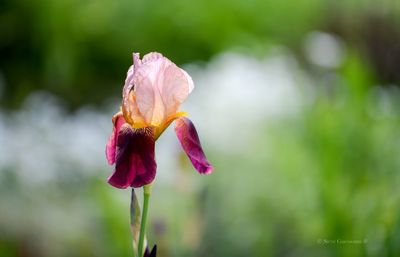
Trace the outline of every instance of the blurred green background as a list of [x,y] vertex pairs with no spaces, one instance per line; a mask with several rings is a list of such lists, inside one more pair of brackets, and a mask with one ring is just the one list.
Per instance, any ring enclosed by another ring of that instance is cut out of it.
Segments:
[[139,1],[13,0],[0,3],[0,256],[120,256],[133,256],[129,223],[130,191],[112,188],[105,182],[112,169],[105,161],[104,148],[111,130],[111,117],[118,109],[122,87],[133,51],[143,53],[159,51],[192,74],[196,87],[184,107],[196,125],[208,157],[215,167],[215,173],[206,177],[195,173],[179,145],[171,128],[157,142],[158,171],[150,205],[149,242],[159,246],[158,257],[195,256],[400,256],[400,130],[400,2],[395,0],[378,1],[271,0]]

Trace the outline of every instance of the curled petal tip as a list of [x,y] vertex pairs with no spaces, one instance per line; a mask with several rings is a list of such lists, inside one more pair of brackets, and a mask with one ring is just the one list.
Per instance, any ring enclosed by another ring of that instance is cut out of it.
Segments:
[[214,168],[211,164],[210,166],[208,166],[206,170],[201,174],[203,174],[207,175],[212,173],[214,170]]
[[133,61],[135,68],[139,68],[137,67],[141,64],[140,55],[139,53],[133,53]]
[[214,167],[210,164],[209,164],[207,160],[206,161],[207,163],[196,164],[192,162],[192,163],[198,172],[201,174],[207,175],[212,173],[214,171]]

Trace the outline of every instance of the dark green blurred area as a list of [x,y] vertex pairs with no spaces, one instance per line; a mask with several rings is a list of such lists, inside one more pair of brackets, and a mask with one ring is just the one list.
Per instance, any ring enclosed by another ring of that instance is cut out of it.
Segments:
[[[3,110],[18,110],[28,95],[38,90],[48,91],[60,98],[70,111],[91,104],[101,109],[108,99],[120,97],[121,89],[133,50],[142,54],[157,50],[178,64],[195,63],[203,67],[219,53],[230,50],[259,58],[266,57],[272,48],[283,45],[288,48],[317,87],[312,102],[295,116],[264,122],[261,128],[225,128],[232,130],[254,130],[258,138],[251,149],[243,148],[237,155],[206,148],[217,170],[212,176],[197,177],[185,158],[175,184],[155,184],[150,210],[149,242],[158,244],[160,257],[199,256],[237,257],[242,256],[380,256],[400,256],[400,129],[400,40],[399,1],[324,1],[320,0],[274,1],[251,0],[247,1],[210,0],[202,1],[72,1],[65,0],[17,1],[0,2],[0,105]],[[128,216],[129,192],[117,190],[107,185],[99,174],[105,174],[104,169],[89,175],[79,174],[80,165],[71,164],[71,174],[60,176],[56,182],[45,187],[28,186],[20,182],[13,168],[1,169],[0,190],[0,239],[0,256],[132,256]],[[347,55],[340,67],[327,71],[310,63],[302,50],[306,34],[317,30],[337,35],[347,47]],[[327,76],[339,78],[331,81]]]
[[104,98],[111,95],[119,97],[120,88],[127,68],[132,62],[130,56],[133,51],[144,53],[151,51],[159,51],[179,64],[206,60],[221,51],[235,47],[259,56],[265,54],[271,45],[284,44],[297,52],[306,32],[317,29],[331,31],[340,35],[347,41],[362,51],[380,74],[384,82],[399,82],[397,69],[400,56],[398,45],[400,38],[397,1],[386,1],[381,4],[368,1],[330,1],[310,0],[288,1],[261,1],[257,0],[241,1],[220,0],[216,1],[188,1],[172,0],[167,3],[158,1],[134,1],[130,0],[114,1],[58,1],[54,0],[26,1],[17,0],[0,2],[0,67],[5,85],[2,90],[1,106],[11,108],[19,107],[23,99],[32,91],[40,89],[48,90],[63,98],[68,106],[73,109],[88,103],[101,103]]

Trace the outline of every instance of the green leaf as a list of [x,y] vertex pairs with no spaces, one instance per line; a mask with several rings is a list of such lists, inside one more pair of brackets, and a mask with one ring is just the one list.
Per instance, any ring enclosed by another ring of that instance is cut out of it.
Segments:
[[140,225],[140,216],[141,214],[139,205],[138,200],[134,191],[134,188],[132,188],[131,200],[130,209],[130,217],[131,229],[133,237],[133,244],[134,254],[136,257],[137,248],[139,239]]

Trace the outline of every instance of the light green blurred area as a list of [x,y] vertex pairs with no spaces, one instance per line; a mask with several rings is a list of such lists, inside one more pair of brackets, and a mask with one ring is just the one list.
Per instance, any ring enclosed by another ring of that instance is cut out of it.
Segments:
[[[175,171],[160,161],[151,199],[148,232],[149,243],[158,245],[158,257],[215,256],[221,257],[252,256],[400,256],[400,130],[400,94],[399,87],[400,43],[399,3],[395,1],[374,2],[370,1],[197,1],[64,1],[45,0],[41,1],[9,1],[0,4],[0,52],[1,147],[0,170],[0,257],[61,256],[133,256],[129,219],[130,190],[119,190],[111,187],[105,181],[112,168],[106,165],[105,157],[96,166],[81,160],[97,160],[97,151],[85,150],[78,159],[73,152],[73,141],[51,145],[42,156],[38,145],[45,146],[52,134],[67,137],[67,131],[84,124],[76,132],[85,139],[86,124],[99,129],[94,134],[101,134],[105,121],[111,129],[109,103],[118,99],[132,51],[146,52],[159,51],[179,64],[188,64],[204,70],[194,77],[197,87],[191,95],[201,94],[201,86],[213,81],[230,65],[228,61],[217,63],[219,53],[230,51],[258,60],[272,60],[275,49],[284,49],[299,68],[287,71],[294,79],[296,98],[303,102],[289,115],[264,116],[267,110],[257,109],[244,114],[250,118],[232,115],[229,108],[222,108],[221,121],[237,118],[236,126],[217,128],[218,121],[201,119],[197,127],[208,157],[215,167],[215,172],[207,177],[196,174],[183,152],[167,150]],[[341,47],[343,56],[337,64],[324,64],[331,56],[330,47],[318,51],[307,41],[316,31],[323,31]],[[25,101],[38,90],[57,97],[61,111],[53,110],[52,102],[32,116]],[[23,171],[19,162],[30,155],[42,157],[32,162],[44,163],[43,168],[58,170],[41,181],[40,168],[32,168],[32,178]],[[212,131],[226,131],[224,147],[216,147]],[[196,102],[204,117],[214,117],[203,113],[211,103],[204,99]],[[245,108],[250,100],[244,95],[236,104]],[[279,98],[277,108],[290,104],[292,100]],[[227,91],[221,100],[223,106],[234,95]],[[243,146],[239,144],[243,133],[251,135]],[[232,76],[218,81],[229,81],[242,78]],[[49,127],[48,119],[61,126]],[[309,55],[307,51],[317,53],[317,60]],[[251,85],[242,85],[243,91],[252,89]],[[254,61],[262,71],[264,63]],[[209,95],[218,90],[206,88]],[[160,147],[168,141],[159,140]],[[256,119],[257,123],[242,122]],[[58,155],[46,154],[55,151]]]

